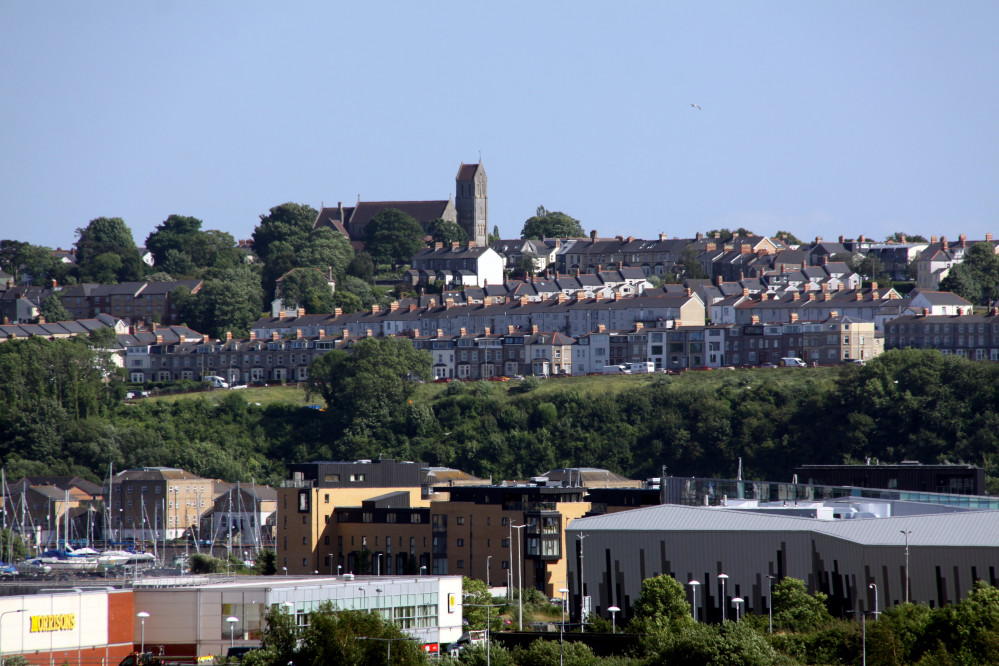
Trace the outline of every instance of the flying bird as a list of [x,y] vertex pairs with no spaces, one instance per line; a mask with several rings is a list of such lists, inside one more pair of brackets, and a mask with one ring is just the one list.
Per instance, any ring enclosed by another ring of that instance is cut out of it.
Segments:
[[696,110],[701,110],[701,108],[699,105],[692,103],[689,105]]

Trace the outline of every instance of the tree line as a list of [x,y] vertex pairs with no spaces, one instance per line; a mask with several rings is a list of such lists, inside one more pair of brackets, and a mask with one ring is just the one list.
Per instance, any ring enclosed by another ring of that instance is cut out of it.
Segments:
[[[100,481],[111,462],[117,468],[153,465],[179,466],[199,475],[224,479],[277,483],[285,478],[287,463],[313,460],[394,457],[459,468],[483,478],[527,478],[557,467],[600,467],[634,479],[656,476],[665,464],[673,475],[733,478],[741,456],[746,479],[789,480],[796,465],[858,462],[870,457],[884,461],[961,462],[984,467],[991,493],[999,488],[999,364],[969,361],[930,350],[897,350],[884,353],[866,365],[791,371],[761,369],[640,378],[618,391],[583,390],[572,380],[452,383],[442,387],[421,383],[429,377],[430,356],[402,339],[365,339],[351,356],[339,350],[318,358],[310,370],[309,390],[327,404],[325,412],[292,405],[250,406],[239,391],[229,392],[218,405],[202,399],[125,402],[121,370],[114,368],[105,350],[109,342],[94,336],[51,341],[36,338],[0,343],[0,458],[10,474],[76,474]],[[586,378],[590,386],[605,378]]]

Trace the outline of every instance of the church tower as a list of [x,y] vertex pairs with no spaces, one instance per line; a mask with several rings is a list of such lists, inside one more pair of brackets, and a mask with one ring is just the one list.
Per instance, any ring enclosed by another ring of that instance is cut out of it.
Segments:
[[487,246],[488,230],[488,210],[487,177],[480,158],[479,164],[461,164],[456,179],[456,186],[455,207],[457,214],[457,223],[467,234],[469,241],[474,241],[479,248]]

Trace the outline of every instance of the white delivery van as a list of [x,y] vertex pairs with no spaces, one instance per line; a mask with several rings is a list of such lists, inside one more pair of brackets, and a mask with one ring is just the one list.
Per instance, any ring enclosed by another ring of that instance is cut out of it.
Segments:
[[206,376],[203,381],[207,383],[214,388],[229,388],[229,384],[221,377],[217,376]]
[[807,367],[807,365],[801,358],[793,357],[786,357],[780,359],[780,367]]

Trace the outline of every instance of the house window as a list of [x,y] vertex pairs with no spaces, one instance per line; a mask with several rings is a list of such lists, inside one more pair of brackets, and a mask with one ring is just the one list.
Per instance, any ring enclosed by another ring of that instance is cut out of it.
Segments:
[[456,523],[459,525],[463,525],[464,523],[464,518],[463,516],[460,516],[456,517]]

